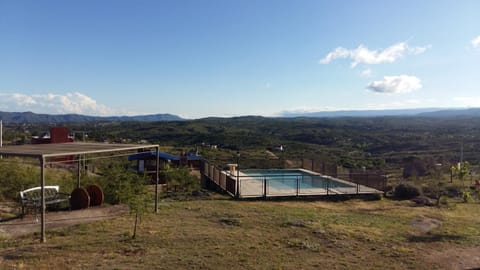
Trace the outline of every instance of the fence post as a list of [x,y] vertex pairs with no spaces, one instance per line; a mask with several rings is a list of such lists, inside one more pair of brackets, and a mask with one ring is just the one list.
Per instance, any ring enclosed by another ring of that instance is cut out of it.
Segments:
[[369,175],[367,172],[366,177],[366,186],[369,187],[370,187],[369,184]]
[[387,175],[386,173],[382,178],[383,178],[383,190],[381,190],[385,192],[386,188],[386,184],[388,180]]
[[264,193],[263,191],[264,195],[264,198],[267,198],[267,181],[265,176],[264,175],[263,183]]
[[299,192],[299,178],[297,175],[296,180],[296,195],[298,198]]
[[330,180],[331,179],[327,178],[327,195],[329,195],[329,184]]

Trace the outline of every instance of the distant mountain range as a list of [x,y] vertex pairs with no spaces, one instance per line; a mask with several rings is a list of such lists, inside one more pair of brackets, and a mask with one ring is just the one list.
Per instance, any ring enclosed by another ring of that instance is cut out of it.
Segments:
[[[480,108],[456,109],[428,108],[422,108],[418,109],[406,109],[384,110],[356,110],[334,111],[328,111],[301,113],[285,112],[279,117],[288,118],[302,117],[317,118],[353,117],[371,117],[394,116],[438,117],[480,117]],[[0,119],[7,123],[62,123],[85,122],[96,122],[100,121],[109,122],[115,121],[120,122],[133,121],[146,122],[169,121],[181,121],[186,120],[176,115],[168,114],[160,114],[129,116],[111,116],[107,117],[97,116],[90,116],[75,114],[54,115],[48,114],[38,114],[31,112],[4,112],[0,111]],[[262,116],[254,116],[260,118]]]
[[410,116],[433,117],[447,117],[470,116],[480,116],[480,108],[458,109],[432,108],[420,108],[418,109],[403,109],[381,110],[355,110],[333,111],[308,112],[306,113],[286,112],[282,114],[282,117],[302,117],[323,118],[346,117],[369,117],[392,116]]
[[54,115],[48,114],[38,114],[31,112],[0,112],[0,120],[9,123],[56,123],[79,122],[111,121],[142,121],[146,122],[165,121],[179,121],[184,119],[178,116],[170,114],[155,114],[149,115],[127,116],[111,116],[107,117],[95,116],[90,116],[75,114]]

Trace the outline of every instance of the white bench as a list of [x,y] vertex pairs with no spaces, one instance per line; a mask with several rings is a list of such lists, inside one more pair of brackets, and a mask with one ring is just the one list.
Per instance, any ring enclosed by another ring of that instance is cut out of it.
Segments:
[[[34,208],[36,215],[36,209],[41,207],[41,187],[34,187],[20,192],[20,196],[22,207],[22,217],[25,213],[25,208]],[[59,186],[44,186],[45,194],[45,205],[58,205],[63,202],[69,201],[70,195],[59,192]]]

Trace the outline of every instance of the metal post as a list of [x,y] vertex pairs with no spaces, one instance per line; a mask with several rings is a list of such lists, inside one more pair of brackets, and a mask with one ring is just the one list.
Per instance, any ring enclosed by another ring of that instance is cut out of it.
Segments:
[[366,177],[366,185],[364,186],[370,187],[369,184],[369,175],[367,172]]
[[388,179],[388,177],[386,173],[383,177],[383,183],[382,187],[384,192],[386,191],[386,186]]
[[81,172],[81,155],[78,156],[77,172],[77,188],[80,188]]
[[241,152],[237,151],[236,162],[237,160],[237,173],[236,190],[236,197],[239,198],[240,198],[240,190],[239,177],[239,173],[240,169],[239,164],[240,153]]
[[45,183],[45,158],[42,156],[40,159],[40,167],[41,174],[40,172],[41,182],[41,242],[44,243],[46,242],[45,227],[45,209],[46,211],[45,202],[45,187],[44,189]]
[[155,213],[158,213],[158,193],[159,175],[159,148],[157,145],[156,150],[156,173],[155,180],[156,178],[155,191]]
[[329,195],[329,185],[330,179],[327,179],[327,195]]
[[297,175],[296,180],[296,195],[298,198],[299,192],[299,178]]
[[264,198],[267,198],[267,183],[266,176],[264,176],[263,182],[264,194]]

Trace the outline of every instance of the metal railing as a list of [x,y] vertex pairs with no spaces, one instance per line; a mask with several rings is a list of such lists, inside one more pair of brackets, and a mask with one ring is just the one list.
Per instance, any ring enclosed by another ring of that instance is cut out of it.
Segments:
[[350,182],[378,190],[385,191],[387,186],[387,178],[385,172],[381,171],[369,171],[355,170],[349,169],[339,170],[336,164],[327,162],[322,160],[302,159],[302,168],[308,170],[322,174],[349,181]]
[[233,179],[231,176],[227,175],[223,169],[206,161],[205,161],[202,167],[201,174],[202,172],[203,177],[206,177],[213,183],[218,187],[233,196],[237,193],[236,188],[236,179]]
[[[377,174],[366,174],[358,173],[340,174],[336,177],[323,175],[291,174],[271,174],[269,175],[255,174],[246,175],[242,173],[241,175],[233,175],[219,167],[205,161],[202,171],[202,175],[210,180],[217,187],[231,195],[244,198],[251,197],[301,196],[333,195],[336,194],[354,194],[377,193],[384,190],[386,186],[386,176]],[[239,182],[237,192],[237,178]]]
[[377,193],[379,191],[357,183],[350,183],[346,181],[332,177],[308,175],[284,175],[281,174],[277,175],[256,175],[240,176],[239,179],[240,192],[239,197],[265,197],[288,196],[313,196],[343,194]]

